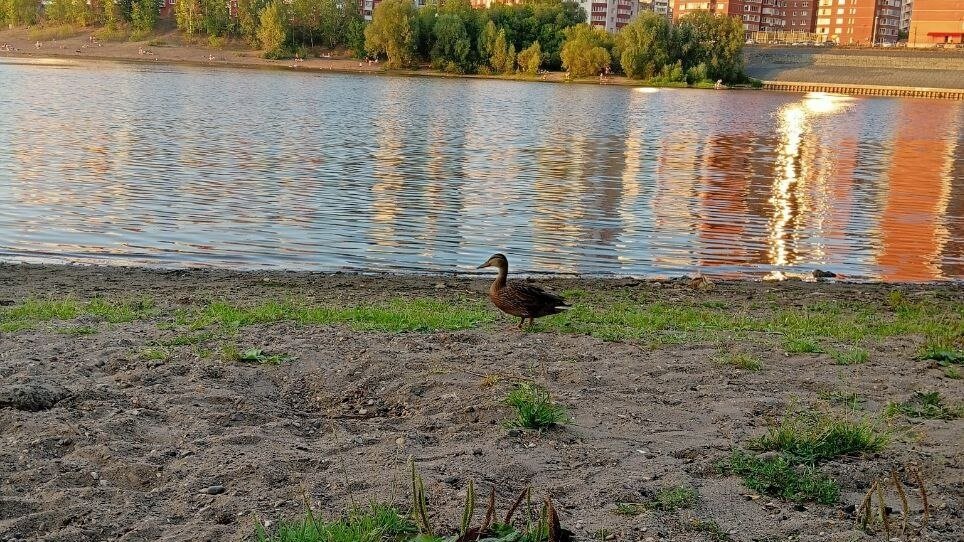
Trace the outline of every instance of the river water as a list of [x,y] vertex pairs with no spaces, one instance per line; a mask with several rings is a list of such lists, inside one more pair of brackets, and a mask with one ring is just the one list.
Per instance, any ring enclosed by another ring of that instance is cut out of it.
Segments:
[[468,271],[494,252],[504,252],[519,272],[672,276],[700,271],[708,275],[756,278],[805,274],[818,267],[858,279],[900,280],[964,279],[964,105],[960,102],[745,91],[654,89],[474,80],[305,73],[109,63],[0,61],[0,260],[90,262],[129,265],[422,272]]

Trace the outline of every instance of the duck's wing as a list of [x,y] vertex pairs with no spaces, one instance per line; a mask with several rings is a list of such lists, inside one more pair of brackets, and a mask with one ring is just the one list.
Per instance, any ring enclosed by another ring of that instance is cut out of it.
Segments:
[[536,304],[549,307],[570,307],[563,297],[548,292],[537,286],[526,283],[510,283],[505,289],[511,298],[521,303],[530,304]]

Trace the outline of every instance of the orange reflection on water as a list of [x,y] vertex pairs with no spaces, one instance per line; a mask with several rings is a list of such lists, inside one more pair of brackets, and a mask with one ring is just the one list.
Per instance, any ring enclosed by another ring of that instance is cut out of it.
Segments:
[[957,139],[937,140],[927,136],[934,127],[946,124],[949,119],[934,118],[927,101],[909,101],[901,105],[901,117],[916,120],[901,124],[896,130],[885,205],[880,223],[881,241],[877,261],[881,268],[882,279],[896,281],[927,280],[940,275],[939,256],[949,238],[948,230],[941,225],[941,218],[946,213],[951,191],[950,181],[956,153],[962,152],[955,143]]

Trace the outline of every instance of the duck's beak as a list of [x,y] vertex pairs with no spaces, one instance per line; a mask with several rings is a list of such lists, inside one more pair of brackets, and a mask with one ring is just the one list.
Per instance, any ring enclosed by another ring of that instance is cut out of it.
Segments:
[[486,262],[476,268],[479,269],[485,268],[491,266],[491,262],[487,261]]

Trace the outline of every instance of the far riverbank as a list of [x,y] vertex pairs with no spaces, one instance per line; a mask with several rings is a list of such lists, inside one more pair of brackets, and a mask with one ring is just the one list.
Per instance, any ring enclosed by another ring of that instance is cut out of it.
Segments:
[[[149,40],[137,42],[98,42],[90,40],[91,32],[85,31],[71,37],[39,43],[31,39],[27,29],[0,30],[0,58],[20,58],[45,63],[53,59],[171,63],[186,65],[307,71],[484,79],[494,79],[560,83],[567,82],[564,72],[548,72],[537,77],[489,75],[460,75],[429,70],[388,70],[379,64],[372,64],[336,54],[328,58],[272,60],[263,58],[260,51],[239,47],[212,48],[201,44],[183,43],[181,34],[175,31],[160,34]],[[888,51],[889,56],[857,50],[824,50],[809,48],[773,48],[753,47],[747,49],[747,73],[753,77],[768,81],[841,85],[884,85],[890,87],[949,89],[960,88],[964,75],[964,55],[955,52],[939,53],[932,51]],[[643,87],[651,85],[621,76],[610,76],[605,79],[591,78],[568,81],[578,83]]]

